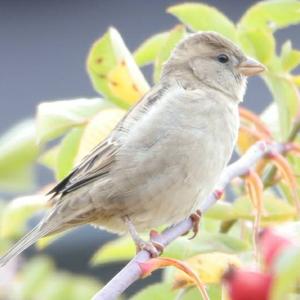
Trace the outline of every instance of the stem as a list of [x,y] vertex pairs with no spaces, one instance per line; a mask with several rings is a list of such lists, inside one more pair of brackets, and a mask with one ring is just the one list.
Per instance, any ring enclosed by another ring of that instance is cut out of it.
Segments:
[[236,222],[236,220],[228,220],[230,221],[225,221],[221,223],[220,229],[220,233],[225,233],[229,232],[229,231]]
[[[273,185],[274,181],[274,178],[276,174],[277,168],[274,166],[272,166],[263,181],[265,187],[267,188]],[[286,143],[292,142],[295,140],[300,130],[300,118],[297,118],[291,131],[287,139]]]
[[300,130],[300,118],[297,118],[296,122],[295,122],[293,127],[291,131],[289,136],[288,137],[287,142],[293,142],[296,138]]

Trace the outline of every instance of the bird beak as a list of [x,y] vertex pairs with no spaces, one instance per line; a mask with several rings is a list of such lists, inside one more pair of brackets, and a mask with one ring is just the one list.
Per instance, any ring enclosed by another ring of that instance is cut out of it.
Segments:
[[262,72],[266,69],[266,67],[257,61],[251,58],[247,58],[247,59],[238,65],[238,69],[241,74],[245,76],[253,76],[258,74]]

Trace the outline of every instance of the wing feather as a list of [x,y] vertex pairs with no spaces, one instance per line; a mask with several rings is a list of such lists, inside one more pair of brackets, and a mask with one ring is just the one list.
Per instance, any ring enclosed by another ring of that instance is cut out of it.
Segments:
[[166,88],[159,85],[154,87],[134,106],[118,124],[107,139],[106,139],[93,149],[71,173],[56,185],[48,194],[52,195],[52,199],[59,195],[64,195],[71,192],[104,176],[108,175],[115,161],[117,153],[129,132],[136,122],[141,119],[144,114],[157,102]]

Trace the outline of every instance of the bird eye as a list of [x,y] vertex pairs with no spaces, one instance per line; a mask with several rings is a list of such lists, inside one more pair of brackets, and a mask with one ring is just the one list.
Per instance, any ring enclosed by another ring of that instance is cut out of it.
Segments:
[[217,60],[221,63],[227,63],[229,61],[229,57],[225,54],[220,54],[219,56],[218,54]]

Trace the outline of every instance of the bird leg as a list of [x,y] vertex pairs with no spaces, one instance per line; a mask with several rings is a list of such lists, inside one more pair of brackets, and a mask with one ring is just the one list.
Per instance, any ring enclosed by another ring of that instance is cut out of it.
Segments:
[[[192,230],[193,234],[192,237],[189,238],[190,240],[194,238],[197,234],[199,230],[199,225],[202,214],[200,210],[195,211],[197,212],[191,214],[190,217],[190,218],[192,222]],[[189,231],[187,231],[183,236],[189,233]]]
[[140,237],[133,224],[128,216],[124,216],[123,219],[128,228],[129,233],[131,236],[136,246],[137,253],[138,251],[144,250],[148,251],[152,258],[157,257],[163,252],[164,248],[164,246],[160,243],[153,240],[154,237],[158,235],[157,231],[151,230],[150,233],[150,241],[145,241]]

